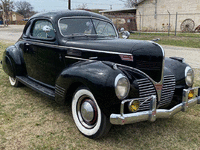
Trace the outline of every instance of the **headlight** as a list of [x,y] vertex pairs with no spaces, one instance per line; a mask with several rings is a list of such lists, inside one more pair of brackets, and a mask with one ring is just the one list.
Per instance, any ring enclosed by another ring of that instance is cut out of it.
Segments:
[[130,85],[129,81],[124,75],[120,74],[115,78],[115,90],[117,97],[121,100],[127,97],[128,94],[130,89]]
[[187,85],[187,86],[192,87],[194,79],[194,73],[192,68],[188,66],[187,66],[185,70],[185,81]]

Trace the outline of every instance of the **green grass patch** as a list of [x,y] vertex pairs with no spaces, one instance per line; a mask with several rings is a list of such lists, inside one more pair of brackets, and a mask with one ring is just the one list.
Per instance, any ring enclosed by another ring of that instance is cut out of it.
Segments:
[[[198,106],[189,109],[187,113],[179,113],[170,119],[157,119],[155,123],[144,122],[121,126],[113,126],[107,136],[102,139],[96,140],[92,140],[85,137],[80,133],[73,122],[70,106],[61,106],[49,99],[26,87],[15,88],[10,86],[7,75],[3,72],[1,64],[0,67],[0,149],[55,149],[70,149],[74,150],[83,149],[105,149],[109,150],[114,149],[114,150],[123,149],[200,149],[200,107]],[[200,70],[196,68],[195,73],[196,73],[195,86],[200,86]],[[0,48],[0,60],[1,60],[4,48]],[[6,45],[1,43],[1,47],[6,47],[10,44]]]
[[158,38],[160,38],[160,41],[157,41],[157,43],[166,45],[170,45],[186,47],[196,48],[200,48],[200,34],[188,33],[180,33],[175,36],[171,34],[168,37],[168,33],[133,33],[130,35],[130,39],[147,40],[152,40]]

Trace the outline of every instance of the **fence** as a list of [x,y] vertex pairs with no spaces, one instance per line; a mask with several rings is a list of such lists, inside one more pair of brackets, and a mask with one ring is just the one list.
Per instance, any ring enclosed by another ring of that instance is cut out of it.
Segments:
[[[200,13],[188,13],[182,14],[184,13],[178,13],[172,14],[169,12],[166,14],[146,15],[142,15],[122,16],[118,16],[104,15],[106,16],[113,20],[114,23],[117,28],[122,27],[123,27],[127,30],[132,31],[154,32],[199,32],[200,30]],[[130,30],[130,26],[135,27]]]
[[[170,14],[170,12],[168,12],[168,14],[146,15],[137,15],[136,17],[137,27],[139,31],[156,31],[169,32],[167,31],[174,32],[178,31],[185,32],[194,32],[196,28],[200,25],[200,13],[193,13],[181,14],[183,13]],[[195,31],[199,31],[200,29],[198,30]]]

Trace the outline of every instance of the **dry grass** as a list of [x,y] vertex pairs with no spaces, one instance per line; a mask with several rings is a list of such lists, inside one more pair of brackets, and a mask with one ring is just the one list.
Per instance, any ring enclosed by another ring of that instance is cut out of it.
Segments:
[[[70,106],[61,106],[56,103],[26,87],[16,88],[11,87],[8,81],[8,76],[3,71],[0,64],[0,140],[0,150],[7,149],[74,149],[130,149],[200,149],[200,106],[196,106],[192,108],[186,113],[181,112],[170,119],[158,119],[155,123],[143,122],[130,125],[120,126],[113,126],[107,136],[99,140],[93,140],[86,138],[78,132],[71,116]],[[195,69],[197,79],[194,84],[200,86],[200,69]],[[0,47],[0,59],[1,61],[3,49]],[[6,47],[7,45],[1,45],[1,47]]]

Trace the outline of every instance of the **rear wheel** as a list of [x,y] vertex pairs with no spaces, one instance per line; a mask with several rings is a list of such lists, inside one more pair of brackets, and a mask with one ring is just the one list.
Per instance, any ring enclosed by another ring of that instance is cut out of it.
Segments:
[[81,133],[87,137],[94,139],[99,138],[105,135],[109,130],[111,126],[111,125],[108,119],[101,111],[92,93],[86,88],[82,88],[84,87],[80,88],[75,92],[75,93],[73,97],[72,104],[72,113],[74,121],[77,127]]
[[9,79],[10,83],[13,87],[17,87],[21,86],[21,83],[15,78],[9,76]]

